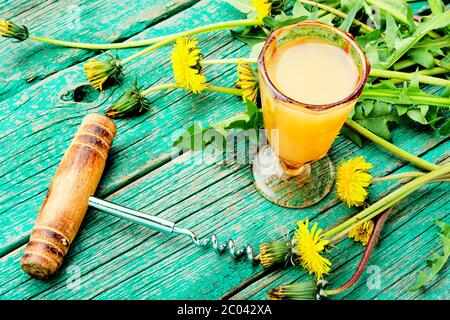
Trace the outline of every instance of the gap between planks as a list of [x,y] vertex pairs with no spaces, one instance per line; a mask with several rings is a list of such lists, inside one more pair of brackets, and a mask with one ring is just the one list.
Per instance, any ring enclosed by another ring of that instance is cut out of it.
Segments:
[[[119,184],[114,186],[102,195],[108,196],[118,190],[135,181],[139,179],[143,176],[164,165],[173,159],[171,157],[171,152],[166,152],[153,159],[152,160],[152,164],[144,169],[137,173],[133,173],[131,177],[126,179]],[[29,236],[25,235],[16,242],[0,250],[0,256],[3,256],[19,247],[23,244],[27,242],[28,237]],[[213,80],[231,72],[232,68],[231,67],[220,71],[222,72],[214,77],[213,76]],[[135,141],[130,145],[126,146],[128,148],[143,139],[138,139],[140,140]],[[135,127],[147,119],[143,117],[143,120],[139,122],[135,125]],[[212,54],[221,48],[215,48],[215,50],[207,55]],[[186,94],[181,97],[177,100],[181,100],[188,95]],[[230,100],[235,97],[226,97],[226,100]],[[50,169],[54,166],[47,167],[43,170]],[[163,108],[164,109],[170,106],[169,105],[165,105]],[[243,47],[241,45],[238,49]],[[159,96],[155,101],[159,99]]]
[[[142,33],[168,19],[190,8],[202,0],[185,0],[185,2],[179,3],[171,3],[167,5],[163,5],[165,11],[162,11],[160,15],[151,17],[148,21],[148,25],[138,31],[133,28],[141,24],[139,20],[134,21],[126,28],[121,31],[128,31],[129,33],[107,43],[114,43],[125,42],[133,38],[138,36]],[[61,69],[47,72],[42,76],[36,76],[27,83],[32,83],[31,86],[20,89],[23,90],[28,90],[30,89],[54,75],[64,71],[76,65],[83,63],[87,60],[97,57],[105,52],[109,52],[110,50],[105,51],[99,50],[94,50],[74,49],[66,48],[66,50],[74,50],[85,51],[87,54],[78,56],[75,61],[67,60],[67,64],[63,64]],[[13,14],[7,17],[7,18],[11,19],[29,12],[34,8],[39,8],[38,12],[42,11],[41,2],[18,13]],[[1,93],[0,94],[0,102],[8,99],[14,97],[15,94],[11,95],[6,91]],[[29,55],[36,55],[35,51],[29,49]],[[58,2],[51,2],[52,6],[55,4],[57,8],[59,7]],[[27,60],[26,52],[25,55],[21,57],[23,60]],[[46,37],[52,38],[52,34],[45,34]],[[62,48],[56,45],[46,44],[47,45]],[[47,8],[48,4],[46,2],[44,8]],[[39,42],[32,41],[35,45]],[[53,6],[50,10],[56,10]],[[97,43],[100,39],[93,41]],[[59,39],[61,37],[57,36],[55,37]]]
[[[264,272],[259,276],[254,279],[250,278],[245,280],[240,284],[234,288],[225,293],[222,297],[222,299],[231,299],[245,289],[250,286],[255,282],[267,276],[270,276],[272,272],[268,271],[269,272]],[[343,267],[347,264],[353,261],[361,255],[355,255],[344,264],[339,266],[335,271]],[[407,166],[409,164],[405,164],[401,166],[390,171],[388,174],[391,174]],[[431,149],[427,150],[424,154],[429,152],[436,148],[440,145],[449,140],[446,139]],[[438,188],[446,182],[438,184],[429,191],[427,191],[427,194]],[[397,230],[400,226],[386,234],[384,234],[379,240],[383,239],[396,230]],[[449,159],[444,159],[438,164],[446,163]],[[409,219],[401,224],[404,225],[414,217],[410,217]],[[421,234],[425,233],[425,232],[433,227],[431,226],[424,230]],[[422,198],[420,197],[407,205],[418,201]],[[394,214],[389,217],[390,219],[397,214]],[[357,245],[354,242],[352,245],[353,246]],[[379,198],[384,195],[379,195],[378,199]],[[372,256],[376,256],[375,252]],[[333,209],[330,207],[328,210]],[[354,287],[355,290],[358,287]],[[423,211],[424,209],[420,210]],[[399,207],[395,206],[394,207]]]
[[[126,190],[129,185],[139,180],[154,171],[166,165],[170,165],[170,163],[174,161],[176,162],[179,156],[184,155],[189,158],[192,152],[183,153],[174,158],[171,157],[171,152],[167,152],[162,154],[154,161],[153,165],[141,171],[140,175],[136,175],[129,179],[125,181],[120,185],[112,189],[107,193],[102,195],[105,199],[116,193],[120,193],[124,189]],[[0,250],[0,258],[5,256],[19,248],[28,242],[29,233],[22,237],[17,241],[1,249]],[[346,148],[344,146],[353,143],[346,139],[342,139],[337,145],[333,146],[335,152],[342,148]],[[450,139],[444,139],[433,146],[433,148],[425,150],[417,156],[422,156],[430,151],[431,151]],[[399,169],[403,166],[397,168],[393,168],[391,172]],[[44,189],[41,193],[46,191]]]
[[[328,279],[333,283],[336,278],[341,280],[337,282],[345,282],[352,272],[356,269],[355,264],[352,268],[351,273],[347,272],[342,272],[336,275],[336,271],[350,267],[351,263],[361,256],[361,251],[350,258],[350,259],[339,265],[333,272],[334,277]],[[259,292],[263,292],[266,293],[270,284],[269,279],[243,296],[239,296],[239,293],[244,290],[235,291],[231,291],[224,295],[228,299],[239,299],[252,297]],[[426,209],[424,206],[415,216],[411,217],[396,228],[382,234],[381,240],[383,240],[396,231]],[[421,248],[430,248],[437,245],[438,240],[435,236],[435,241],[422,243],[418,247],[414,247],[412,252],[407,252],[413,254],[420,251]],[[288,270],[278,270],[265,276],[267,277],[274,276],[278,278],[277,274],[283,276],[285,272],[290,273],[298,272],[298,269],[292,268]],[[298,276],[293,278],[289,277],[285,283],[291,283],[304,281],[304,279],[307,275],[303,272]],[[372,255],[371,260],[382,256],[382,250],[376,250]],[[361,282],[360,282],[355,286],[346,294],[346,296],[350,295],[361,286]],[[425,196],[439,187],[438,185],[424,195],[414,200],[413,203],[421,200]],[[421,259],[413,268],[412,272],[424,266]],[[434,228],[434,226],[431,222],[430,225],[417,236],[419,236]],[[349,249],[348,247],[342,249],[331,257],[329,258],[334,259],[339,253]],[[352,242],[349,247],[354,247],[358,244]],[[394,248],[394,253],[402,249],[400,248]],[[438,279],[437,283],[442,282],[442,278]],[[401,259],[405,259],[405,255],[401,255]],[[389,284],[384,290],[392,286]],[[395,287],[395,282],[391,284]],[[344,280],[340,279],[345,276]],[[273,285],[270,288],[277,286]],[[252,284],[248,284],[247,287],[251,285]],[[444,204],[439,207],[445,206]],[[272,279],[274,282],[276,279]]]

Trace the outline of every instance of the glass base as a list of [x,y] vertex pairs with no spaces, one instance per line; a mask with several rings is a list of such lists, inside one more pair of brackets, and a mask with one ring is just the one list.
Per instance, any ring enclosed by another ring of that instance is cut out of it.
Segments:
[[258,153],[252,166],[255,187],[265,198],[274,203],[281,206],[291,208],[304,208],[315,204],[325,197],[330,191],[333,185],[335,177],[335,173],[333,164],[328,156],[306,165],[298,169],[287,168],[285,164],[279,159],[269,146],[264,146]]

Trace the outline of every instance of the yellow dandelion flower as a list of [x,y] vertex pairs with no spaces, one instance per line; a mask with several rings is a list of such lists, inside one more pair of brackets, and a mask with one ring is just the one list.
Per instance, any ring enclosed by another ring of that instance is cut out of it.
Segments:
[[240,89],[242,92],[242,97],[244,102],[247,100],[251,101],[255,103],[257,102],[258,95],[259,91],[259,84],[258,79],[254,70],[250,64],[246,63],[239,59],[238,60],[237,68],[238,74],[238,79],[235,83],[236,88]]
[[367,221],[354,228],[349,232],[348,237],[360,242],[364,245],[366,245],[369,241],[373,231],[374,227],[374,223],[371,219]]
[[23,41],[27,39],[29,35],[28,29],[24,26],[19,26],[10,21],[6,20],[0,19],[0,36],[2,36],[8,38],[13,38],[19,41]]
[[122,66],[121,66],[119,57],[117,56],[108,55],[110,59],[106,61],[95,59],[91,59],[85,64],[84,69],[88,79],[92,87],[98,90],[103,90],[103,86],[108,80],[112,80],[117,81],[121,74]]
[[179,37],[174,45],[171,57],[173,70],[175,79],[178,85],[192,92],[197,94],[206,88],[206,79],[201,72],[202,70],[201,63],[202,56],[200,50],[201,49],[197,46],[198,40],[194,38]]
[[263,20],[263,19],[271,14],[271,9],[272,5],[270,0],[252,0],[252,5],[255,10],[257,14],[257,19],[261,24]]
[[359,206],[363,204],[368,194],[367,188],[371,181],[372,177],[368,171],[373,166],[365,161],[364,157],[360,156],[360,157],[350,159],[341,163],[337,170],[336,186],[338,198],[342,200],[348,206]]
[[298,227],[295,231],[294,238],[294,247],[293,252],[298,256],[298,260],[303,267],[311,273],[315,273],[318,280],[322,278],[322,276],[330,271],[332,263],[328,259],[321,256],[321,254],[329,243],[329,240],[324,240],[321,235],[323,229],[319,229],[316,222],[312,227],[310,231],[308,228],[309,222],[307,218],[305,221],[298,221]]

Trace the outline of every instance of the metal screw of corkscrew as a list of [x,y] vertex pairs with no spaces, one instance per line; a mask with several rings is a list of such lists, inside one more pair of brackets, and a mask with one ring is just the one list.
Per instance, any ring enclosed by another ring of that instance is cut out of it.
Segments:
[[214,234],[207,238],[200,239],[189,229],[177,227],[176,224],[168,220],[138,211],[127,208],[107,201],[93,197],[89,197],[89,206],[116,217],[124,219],[166,234],[175,234],[189,237],[193,243],[199,247],[207,248],[210,244],[217,253],[221,254],[227,251],[234,259],[239,259],[246,255],[247,260],[254,263],[259,262],[259,255],[255,255],[253,248],[249,245],[239,249],[237,249],[233,240],[231,239],[224,243],[219,243],[216,235]]
[[219,253],[229,252],[235,259],[247,257],[249,261],[255,262],[259,260],[250,246],[239,249],[235,248],[235,243],[231,240],[225,243],[219,243],[216,236],[199,239],[191,230],[179,227],[173,222],[92,197],[99,183],[106,165],[106,160],[117,131],[116,125],[106,116],[95,114],[88,114],[84,118],[71,143],[64,155],[47,192],[20,262],[22,270],[28,274],[39,279],[48,279],[57,273],[80,227],[89,205],[112,215],[164,233],[182,235],[190,238],[195,245],[206,248],[212,247]]

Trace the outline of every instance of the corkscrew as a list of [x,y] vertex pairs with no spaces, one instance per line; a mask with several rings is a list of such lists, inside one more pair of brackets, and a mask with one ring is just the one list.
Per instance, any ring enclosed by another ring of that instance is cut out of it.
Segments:
[[211,247],[218,253],[229,252],[236,260],[245,257],[250,261],[255,262],[260,259],[254,252],[251,246],[236,248],[234,241],[230,240],[224,243],[220,243],[215,235],[201,239],[189,229],[179,227],[171,221],[117,205],[110,202],[92,197],[97,187],[104,170],[107,157],[116,133],[116,127],[112,120],[102,115],[90,114],[84,118],[71,144],[64,155],[52,181],[40,210],[21,261],[21,267],[27,273],[40,279],[47,279],[56,273],[61,265],[66,254],[81,225],[86,212],[89,206],[118,217],[167,234],[173,234],[186,236],[196,245],[203,248]]
[[234,240],[230,239],[225,242],[219,243],[217,236],[213,234],[209,237],[200,239],[194,232],[189,229],[179,227],[171,221],[124,207],[104,200],[93,197],[89,197],[89,206],[116,217],[133,222],[138,224],[166,234],[173,234],[186,236],[197,246],[203,248],[208,248],[210,245],[217,253],[221,254],[228,251],[229,255],[236,259],[240,259],[244,257],[249,261],[255,263],[259,262],[259,255],[255,255],[253,247],[249,245],[241,248],[236,248]]

